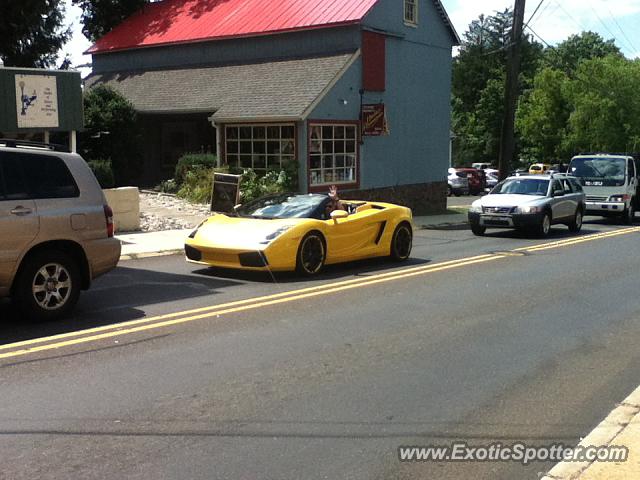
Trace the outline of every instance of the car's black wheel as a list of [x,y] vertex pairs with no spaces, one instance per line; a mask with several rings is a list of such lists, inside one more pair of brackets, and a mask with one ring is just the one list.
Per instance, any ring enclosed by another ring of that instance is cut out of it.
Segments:
[[634,202],[633,199],[630,203],[629,208],[625,209],[623,213],[622,217],[624,224],[628,225],[632,225],[634,223],[635,219],[635,209]]
[[545,213],[537,228],[537,232],[539,236],[543,237],[547,237],[549,235],[551,227],[551,217],[549,213]]
[[297,254],[296,271],[300,274],[307,276],[312,276],[318,274],[323,268],[326,258],[326,247],[324,239],[319,232],[310,232],[301,240]]
[[449,185],[448,184],[447,193],[447,194],[449,197],[453,195],[453,190],[451,186]]
[[484,235],[486,231],[486,227],[476,224],[472,224],[471,227],[472,233],[477,236],[482,236]]
[[581,209],[578,209],[575,214],[574,219],[572,222],[568,224],[568,229],[569,227],[570,232],[577,233],[581,230],[583,222],[583,214]]
[[412,228],[408,223],[404,222],[396,227],[392,238],[390,252],[390,257],[395,261],[404,261],[408,259],[411,253],[413,234]]
[[57,320],[69,314],[77,302],[80,294],[81,280],[79,267],[74,259],[65,252],[53,250],[36,252],[26,258],[15,281],[12,297],[17,306],[23,320],[38,322]]

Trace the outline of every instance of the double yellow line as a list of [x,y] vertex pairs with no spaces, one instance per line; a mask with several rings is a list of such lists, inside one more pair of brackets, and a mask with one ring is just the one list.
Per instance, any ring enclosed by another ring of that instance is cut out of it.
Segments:
[[632,233],[640,232],[640,227],[634,227],[598,234],[590,235],[502,252],[477,256],[372,275],[368,277],[330,283],[259,297],[222,304],[136,320],[74,332],[19,342],[0,346],[0,359],[4,359],[107,339],[190,322],[282,304],[403,279],[485,263],[513,256],[514,251],[525,253],[558,248]]

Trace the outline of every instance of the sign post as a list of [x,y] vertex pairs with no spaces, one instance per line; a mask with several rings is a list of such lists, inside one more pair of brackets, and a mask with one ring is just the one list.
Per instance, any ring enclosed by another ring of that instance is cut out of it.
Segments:
[[240,189],[241,175],[235,175],[219,173],[214,173],[213,186],[211,204],[211,211],[221,213],[234,213],[234,207],[239,204],[240,196]]

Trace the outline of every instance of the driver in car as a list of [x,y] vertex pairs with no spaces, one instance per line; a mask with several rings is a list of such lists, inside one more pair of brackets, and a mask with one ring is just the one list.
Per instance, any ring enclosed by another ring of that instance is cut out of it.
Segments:
[[339,198],[337,189],[338,188],[334,185],[330,187],[328,197],[329,195],[329,201],[327,205],[325,210],[327,218],[330,217],[331,213],[336,210],[346,210],[343,205]]

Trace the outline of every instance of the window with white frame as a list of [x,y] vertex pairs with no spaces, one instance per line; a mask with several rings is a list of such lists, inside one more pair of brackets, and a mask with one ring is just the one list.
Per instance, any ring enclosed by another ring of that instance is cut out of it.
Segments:
[[418,0],[404,0],[404,21],[412,25],[418,25]]
[[357,136],[357,124],[310,124],[309,158],[310,186],[333,184],[350,184],[357,182],[357,157],[358,153]]
[[296,149],[295,144],[295,126],[291,124],[277,124],[249,125],[243,124],[241,125],[229,125],[225,127],[225,149],[226,161],[229,166],[243,169],[250,168],[260,172],[265,172],[269,170],[279,170],[288,164],[296,161],[295,156]]

